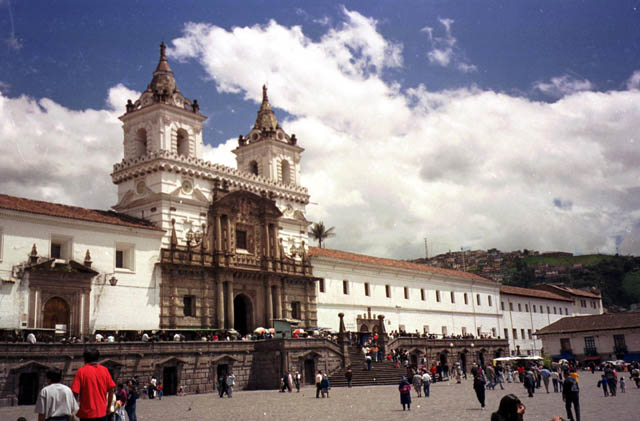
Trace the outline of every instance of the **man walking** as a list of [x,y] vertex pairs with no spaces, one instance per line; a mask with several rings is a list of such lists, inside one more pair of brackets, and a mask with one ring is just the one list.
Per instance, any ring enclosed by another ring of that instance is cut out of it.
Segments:
[[616,396],[617,382],[617,375],[616,371],[612,368],[612,366],[608,364],[604,370],[604,375],[607,381],[607,384],[609,388],[611,396]]
[[[572,421],[580,421],[579,396],[579,387],[577,382],[575,378],[570,376],[568,370],[564,372],[564,380],[562,390],[562,396],[565,403],[567,414],[568,419]],[[573,417],[571,407],[572,403],[573,405],[575,414],[575,418]]]
[[38,413],[38,421],[52,420],[63,421],[70,421],[72,417],[78,410],[78,405],[70,388],[60,383],[62,375],[60,369],[49,369],[46,374],[48,385],[41,390],[36,403],[35,412]]
[[429,397],[430,393],[431,376],[430,375],[428,371],[425,371],[422,377],[422,383],[425,397]]
[[542,379],[544,386],[546,390],[546,393],[549,393],[549,385],[551,373],[551,371],[545,367],[540,371],[540,375]]
[[84,352],[84,357],[85,365],[79,369],[76,373],[71,389],[78,399],[79,403],[79,409],[76,415],[82,421],[101,421],[106,420],[107,410],[107,403],[112,401],[114,393],[115,384],[108,370],[97,362],[100,355],[98,349],[89,349]]

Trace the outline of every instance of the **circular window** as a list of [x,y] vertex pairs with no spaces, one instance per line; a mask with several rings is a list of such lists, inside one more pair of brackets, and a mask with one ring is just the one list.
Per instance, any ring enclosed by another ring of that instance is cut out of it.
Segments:
[[191,181],[189,180],[183,180],[182,183],[182,189],[183,193],[187,194],[191,194],[193,190],[193,185]]
[[136,188],[136,192],[141,195],[145,193],[146,187],[145,182],[143,181],[141,181],[137,183]]

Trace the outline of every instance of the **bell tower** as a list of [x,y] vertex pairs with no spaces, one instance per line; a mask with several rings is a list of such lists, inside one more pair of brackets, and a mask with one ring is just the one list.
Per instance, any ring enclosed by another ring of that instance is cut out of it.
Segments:
[[124,159],[128,160],[144,156],[154,152],[165,151],[187,157],[201,158],[203,145],[202,134],[202,122],[207,119],[200,114],[197,100],[191,101],[185,98],[179,90],[165,54],[166,46],[163,42],[160,47],[160,58],[152,79],[146,89],[135,103],[129,100],[126,107],[126,114],[119,118],[123,123],[124,135]]
[[295,134],[289,135],[281,128],[270,105],[267,93],[267,87],[263,85],[263,96],[261,105],[257,113],[256,121],[250,132],[245,136],[240,136],[238,140],[238,147],[232,151],[236,155],[237,169],[283,184],[287,186],[300,186],[300,158],[304,149],[298,146]]
[[189,100],[180,92],[166,56],[166,46],[163,42],[160,46],[160,57],[150,83],[136,101],[128,100],[125,114],[120,117],[124,133],[123,140],[124,159],[115,165],[112,179],[118,190],[118,203],[113,207],[116,211],[140,218],[144,218],[169,231],[173,220],[186,221],[187,228],[200,229],[204,217],[200,216],[207,205],[207,198],[200,192],[208,190],[209,182],[188,169],[201,162],[203,151],[202,125],[207,118],[200,114],[197,100]]

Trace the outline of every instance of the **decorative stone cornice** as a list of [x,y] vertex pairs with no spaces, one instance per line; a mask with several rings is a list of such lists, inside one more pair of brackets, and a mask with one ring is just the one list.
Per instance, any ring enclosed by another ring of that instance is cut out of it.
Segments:
[[129,159],[124,159],[113,166],[112,180],[114,184],[119,184],[127,180],[144,175],[160,171],[165,171],[184,174],[202,179],[226,181],[231,189],[240,189],[258,193],[264,190],[273,192],[275,198],[280,198],[307,204],[309,200],[308,188],[292,185],[288,185],[256,175],[219,164],[193,157],[186,157],[170,151],[162,150]]

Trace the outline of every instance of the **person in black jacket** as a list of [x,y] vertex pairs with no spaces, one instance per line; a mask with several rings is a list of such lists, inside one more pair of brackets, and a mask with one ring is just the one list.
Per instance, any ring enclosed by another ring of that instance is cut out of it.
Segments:
[[[568,369],[564,374],[564,379],[562,391],[562,396],[565,403],[567,414],[568,419],[572,421],[580,421],[579,396],[579,387],[576,379],[569,374]],[[571,408],[572,403],[573,404],[575,415],[574,419]]]
[[477,398],[481,405],[482,409],[486,408],[485,407],[485,389],[486,381],[483,374],[478,371],[474,377],[473,387],[476,394]]
[[535,380],[534,375],[532,371],[527,371],[524,377],[524,386],[528,392],[528,397],[533,397],[534,395],[536,381]]
[[491,416],[491,421],[523,421],[523,416],[525,412],[525,407],[516,395],[511,394],[507,394],[501,399],[498,411],[494,412]]

